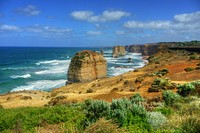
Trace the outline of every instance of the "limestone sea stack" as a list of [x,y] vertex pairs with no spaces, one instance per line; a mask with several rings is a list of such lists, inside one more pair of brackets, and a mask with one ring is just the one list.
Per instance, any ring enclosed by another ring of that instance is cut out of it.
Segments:
[[70,64],[67,75],[69,83],[70,82],[88,82],[97,79],[103,78],[107,76],[107,62],[105,58],[104,58],[102,54],[96,52],[88,51],[90,50],[85,50],[80,52],[79,52],[75,54],[75,55],[72,59],[70,63]]
[[126,46],[114,46],[113,51],[113,58],[118,58],[120,56],[124,56],[126,54],[125,47]]

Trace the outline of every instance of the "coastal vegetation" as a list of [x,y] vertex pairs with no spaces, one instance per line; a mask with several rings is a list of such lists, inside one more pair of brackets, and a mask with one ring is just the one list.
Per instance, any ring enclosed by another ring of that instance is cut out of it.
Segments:
[[[170,90],[162,92],[163,100],[155,102],[150,103],[146,100],[139,94],[134,95],[128,99],[125,98],[114,100],[110,103],[102,100],[95,100],[89,99],[84,102],[71,104],[61,104],[53,106],[39,107],[27,107],[11,109],[0,109],[0,131],[6,133],[13,132],[38,132],[47,130],[47,128],[51,127],[57,127],[52,131],[59,132],[67,132],[71,133],[80,132],[95,132],[93,133],[103,132],[107,133],[108,132],[116,133],[121,132],[131,132],[136,133],[149,132],[156,133],[168,132],[177,133],[175,132],[184,133],[188,132],[195,133],[200,132],[200,100],[199,96],[185,95],[182,96]],[[197,89],[190,83],[186,84],[181,87],[187,89]],[[153,108],[150,109],[151,104],[153,104]]]

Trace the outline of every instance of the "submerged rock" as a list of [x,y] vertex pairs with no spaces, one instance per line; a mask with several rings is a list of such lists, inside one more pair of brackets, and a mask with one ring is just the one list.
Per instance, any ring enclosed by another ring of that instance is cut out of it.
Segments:
[[73,82],[86,82],[91,81],[97,79],[103,78],[107,76],[107,63],[105,59],[102,54],[96,52],[88,51],[90,50],[85,50],[80,52],[75,54],[75,55],[72,59],[68,70],[67,77],[68,77],[68,81]]
[[124,56],[126,54],[125,47],[123,46],[114,46],[113,51],[113,58],[118,58],[120,56]]

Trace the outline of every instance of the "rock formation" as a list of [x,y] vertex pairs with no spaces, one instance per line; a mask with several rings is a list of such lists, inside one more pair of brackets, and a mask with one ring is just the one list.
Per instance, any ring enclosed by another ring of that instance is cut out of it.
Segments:
[[120,56],[124,56],[126,54],[125,47],[123,46],[114,46],[113,51],[113,57],[116,58]]
[[107,76],[107,63],[105,59],[102,54],[96,52],[88,51],[90,50],[85,50],[80,52],[75,54],[75,55],[72,59],[69,67],[67,76],[69,82],[86,82],[101,78],[103,78]]

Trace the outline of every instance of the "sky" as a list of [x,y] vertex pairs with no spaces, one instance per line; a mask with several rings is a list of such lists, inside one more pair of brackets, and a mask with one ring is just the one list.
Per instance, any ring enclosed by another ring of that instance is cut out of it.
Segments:
[[39,47],[37,46],[46,47],[85,47],[106,46],[121,45],[140,44],[162,42],[183,41],[200,40],[200,0],[0,0],[0,46],[24,46]]

